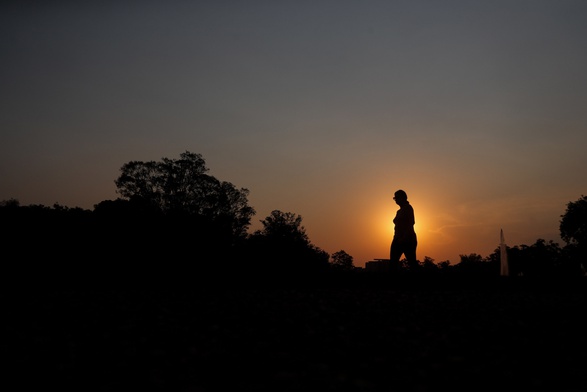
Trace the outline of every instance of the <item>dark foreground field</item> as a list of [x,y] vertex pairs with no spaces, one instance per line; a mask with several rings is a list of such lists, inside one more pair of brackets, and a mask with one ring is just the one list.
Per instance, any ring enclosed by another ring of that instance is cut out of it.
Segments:
[[3,385],[16,380],[16,386],[6,390],[146,391],[431,391],[444,390],[491,391],[501,389],[527,391],[587,391],[587,288],[584,282],[531,282],[513,279],[497,279],[484,281],[395,279],[380,276],[342,277],[304,283],[214,282],[188,279],[184,276],[174,284],[172,279],[101,284],[97,282],[68,284],[66,279],[5,284],[2,293],[3,353],[8,362],[3,367]]

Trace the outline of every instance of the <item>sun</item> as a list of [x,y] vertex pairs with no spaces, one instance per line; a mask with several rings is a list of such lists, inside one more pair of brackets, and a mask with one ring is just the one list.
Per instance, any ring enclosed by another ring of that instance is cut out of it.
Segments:
[[[390,246],[394,235],[394,225],[393,220],[400,206],[387,199],[382,197],[362,203],[363,208],[354,216],[356,224],[348,231],[345,244],[356,258],[358,264],[371,260],[381,258],[388,258]],[[429,240],[434,238],[430,225],[433,219],[424,201],[415,199],[409,202],[414,206],[415,220],[414,228],[418,238],[417,258],[422,262],[425,256],[437,259],[434,250],[437,244],[432,244]]]

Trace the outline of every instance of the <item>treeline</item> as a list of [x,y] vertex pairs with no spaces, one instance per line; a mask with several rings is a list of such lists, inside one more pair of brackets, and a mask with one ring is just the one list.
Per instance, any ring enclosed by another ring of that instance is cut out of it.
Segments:
[[[177,159],[164,158],[160,161],[132,161],[122,165],[120,175],[115,181],[118,199],[101,201],[91,210],[76,207],[35,205],[21,206],[17,199],[3,200],[0,204],[1,239],[4,252],[4,265],[20,266],[29,264],[55,266],[61,265],[100,268],[107,265],[113,269],[153,267],[168,270],[229,272],[263,274],[310,274],[331,271],[360,272],[354,265],[353,257],[343,250],[329,254],[311,242],[302,223],[302,217],[294,213],[275,210],[261,221],[262,229],[249,233],[250,222],[256,211],[248,203],[249,191],[211,176],[202,155],[186,151]],[[580,276],[584,272],[587,237],[587,198],[583,196],[578,201],[569,203],[560,223],[561,236],[566,242],[565,247],[539,239],[532,245],[513,246],[507,249],[511,276]],[[411,265],[404,260],[396,269],[399,273],[499,276],[499,248],[486,258],[476,254],[462,255],[459,263],[453,265],[448,261],[436,262],[430,257]]]
[[4,264],[15,265],[85,267],[125,269],[158,267],[162,270],[175,269],[179,270],[228,272],[232,271],[247,272],[324,271],[331,267],[330,255],[310,242],[301,223],[301,216],[275,210],[263,222],[264,228],[251,234],[242,233],[234,228],[228,218],[195,214],[165,213],[137,200],[118,200],[103,201],[90,210],[55,205],[51,207],[40,205],[20,206],[16,200],[3,201],[0,210],[0,219],[3,223],[2,246],[5,252]]
[[247,273],[307,273],[325,271],[331,268],[352,266],[352,257],[342,250],[331,255],[311,243],[302,224],[302,217],[294,213],[275,210],[262,221],[263,228],[252,233],[247,233],[256,210],[248,204],[248,190],[218,179],[208,174],[209,170],[200,154],[185,152],[177,159],[164,158],[157,162],[130,161],[122,166],[120,175],[115,181],[119,197],[115,200],[106,200],[94,205],[93,210],[55,205],[51,206],[35,205],[21,206],[17,198],[0,202],[1,241],[5,254],[5,265],[18,266],[31,265],[112,267],[117,270],[132,268],[159,268],[163,271],[173,269],[192,272],[203,271]]
[[[582,195],[578,200],[567,203],[566,209],[559,222],[560,237],[565,241],[564,247],[551,240],[537,239],[533,245],[517,245],[506,248],[508,263],[509,276],[548,278],[557,277],[580,277],[587,276],[587,197]],[[456,275],[475,276],[494,276],[500,274],[501,256],[501,251],[498,246],[491,255],[484,257],[475,253],[467,255],[461,255],[459,264],[451,265],[448,261],[437,263],[432,259],[426,257],[424,261],[411,266],[404,263],[402,270],[410,270],[420,272],[450,272]]]
[[[568,244],[562,248],[557,242],[538,239],[533,245],[516,245],[511,247],[507,246],[507,251],[509,276],[537,278],[562,277],[577,277],[586,275],[585,260],[580,254],[579,249],[576,245]],[[500,275],[501,265],[501,251],[498,246],[491,254],[485,257],[476,253],[462,254],[458,263],[453,264],[449,261],[438,262],[431,258],[426,256],[423,261],[412,263],[402,259],[398,272],[423,275],[446,276],[492,277]]]

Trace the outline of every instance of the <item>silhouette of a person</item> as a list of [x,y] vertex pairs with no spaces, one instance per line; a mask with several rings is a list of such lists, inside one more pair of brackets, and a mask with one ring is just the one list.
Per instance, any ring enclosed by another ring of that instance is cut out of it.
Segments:
[[394,234],[390,248],[390,261],[392,269],[398,270],[401,255],[404,254],[408,262],[417,262],[416,256],[417,240],[417,236],[414,229],[415,217],[413,208],[409,202],[406,192],[400,189],[395,192],[393,199],[400,208],[397,212],[393,222],[395,226],[394,230]]

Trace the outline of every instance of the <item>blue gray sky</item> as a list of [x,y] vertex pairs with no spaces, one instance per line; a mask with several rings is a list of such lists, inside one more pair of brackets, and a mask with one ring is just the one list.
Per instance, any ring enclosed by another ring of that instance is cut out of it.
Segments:
[[114,183],[124,162],[177,158],[184,150],[202,154],[213,176],[250,190],[249,201],[256,210],[251,230],[274,209],[300,214],[312,243],[330,253],[345,249],[360,267],[368,260],[387,257],[397,208],[392,199],[394,190],[405,189],[415,210],[419,240],[418,257],[457,263],[461,254],[489,255],[498,247],[501,228],[508,245],[532,244],[539,238],[561,243],[558,226],[567,204],[587,193],[587,2],[580,0],[388,1],[180,1],[4,1],[0,7],[0,201],[14,198],[25,204],[60,205],[92,209],[95,203],[118,197]]

